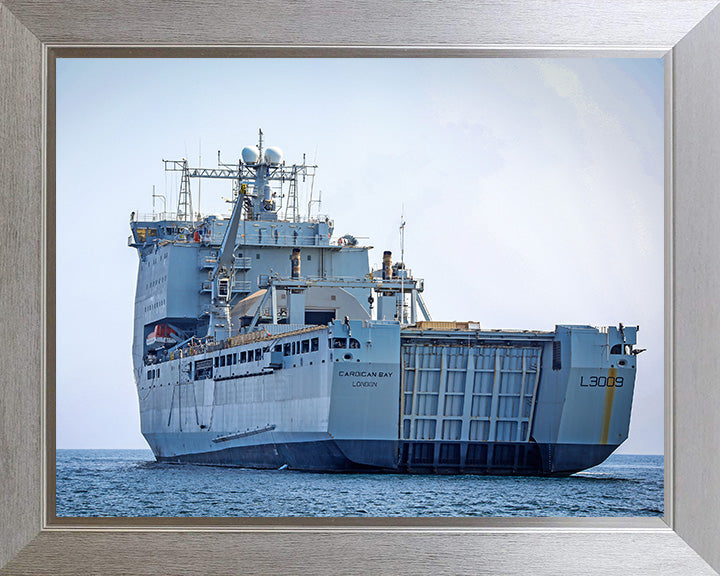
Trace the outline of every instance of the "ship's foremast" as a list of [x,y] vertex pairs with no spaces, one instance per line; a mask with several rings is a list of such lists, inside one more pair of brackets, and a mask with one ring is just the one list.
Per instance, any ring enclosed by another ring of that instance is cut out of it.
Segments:
[[[240,201],[243,211],[242,219],[250,221],[280,221],[296,223],[300,221],[298,198],[298,188],[299,180],[313,179],[317,166],[306,164],[303,156],[303,163],[288,165],[284,162],[281,149],[274,147],[262,148],[262,130],[260,136],[258,146],[246,147],[242,150],[241,157],[236,164],[222,162],[218,151],[218,168],[191,167],[186,159],[178,160],[164,160],[165,170],[171,172],[181,172],[181,188],[187,193],[179,195],[177,219],[193,220],[192,205],[188,200],[191,178],[225,179],[233,181],[233,203]],[[282,193],[283,184],[289,184],[287,194]]]

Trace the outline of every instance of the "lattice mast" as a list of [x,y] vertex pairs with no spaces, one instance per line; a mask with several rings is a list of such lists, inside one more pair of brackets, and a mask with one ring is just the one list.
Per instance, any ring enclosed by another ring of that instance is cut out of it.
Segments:
[[[189,168],[187,160],[164,160],[166,171],[181,172],[181,181],[179,194],[177,220],[191,222],[193,218],[192,196],[190,189],[190,178],[228,179],[233,181],[233,202],[242,201],[245,220],[263,220],[268,215],[279,216],[282,210],[285,220],[296,223],[300,221],[299,190],[298,178],[302,178],[303,183],[309,176],[314,184],[315,165],[307,165],[304,154],[302,164],[286,165],[278,148],[265,148],[263,140],[264,135],[260,129],[257,147],[243,149],[243,157],[235,164],[222,163],[218,152],[218,168]],[[287,203],[281,207],[274,198],[284,198],[282,187],[287,184]],[[309,205],[318,201],[311,198]]]
[[192,196],[190,186],[190,178],[187,159],[182,159],[182,173],[178,201],[177,216],[177,220],[182,221],[193,221]]

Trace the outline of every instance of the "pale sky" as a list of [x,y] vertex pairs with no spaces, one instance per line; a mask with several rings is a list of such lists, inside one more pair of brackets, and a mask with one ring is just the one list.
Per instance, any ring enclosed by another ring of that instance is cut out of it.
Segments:
[[[263,129],[266,145],[280,146],[288,163],[300,162],[303,154],[319,165],[314,192],[322,191],[322,212],[335,220],[335,238],[350,232],[372,247],[370,265],[379,267],[383,249],[400,253],[399,223],[403,212],[406,223],[405,261],[416,277],[425,278],[425,299],[434,320],[477,320],[486,328],[554,329],[555,324],[640,325],[638,371],[629,438],[617,453],[663,453],[663,62],[659,59],[58,59],[57,64],[57,448],[145,448],[130,360],[137,253],[127,246],[130,212],[152,213],[152,188],[168,197],[168,208],[177,208],[177,177],[164,173],[162,159],[187,159],[215,167],[219,149],[225,161],[236,162],[243,147],[256,144],[258,127]],[[229,182],[202,182],[201,212],[226,214]],[[193,205],[198,208],[197,181],[192,181]],[[307,199],[300,199],[301,213],[306,213]]]

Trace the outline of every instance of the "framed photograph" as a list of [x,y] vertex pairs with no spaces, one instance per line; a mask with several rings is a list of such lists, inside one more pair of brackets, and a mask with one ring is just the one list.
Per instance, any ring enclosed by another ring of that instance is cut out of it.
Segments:
[[[343,517],[663,516],[664,64],[662,58],[158,58],[59,58],[55,61],[56,173],[56,514],[59,522],[83,516]],[[77,213],[103,214],[83,220],[83,250],[78,252]],[[263,78],[262,84],[248,91],[246,78]]]
[[[348,567],[357,572],[476,571],[481,564],[493,573],[523,572],[528,555],[543,558],[537,570],[555,574],[559,570],[592,572],[602,562],[607,574],[607,548],[614,551],[610,573],[676,573],[680,562],[684,572],[712,574],[720,563],[712,546],[716,523],[715,501],[700,498],[702,493],[716,493],[718,488],[699,484],[719,467],[712,434],[718,419],[710,409],[719,394],[705,385],[714,378],[712,320],[718,309],[710,298],[718,271],[700,266],[711,259],[716,233],[713,221],[715,167],[710,161],[719,113],[710,97],[719,75],[712,56],[719,19],[713,3],[669,3],[663,10],[644,5],[614,6],[607,14],[586,6],[580,28],[570,27],[560,42],[574,46],[573,56],[664,56],[666,85],[665,324],[666,478],[665,518],[661,519],[531,519],[483,520],[412,519],[361,521],[265,519],[239,524],[230,520],[200,525],[183,518],[155,521],[84,519],[63,525],[54,515],[54,447],[48,445],[46,431],[55,429],[55,398],[45,395],[47,378],[53,379],[56,360],[51,342],[57,315],[53,291],[55,220],[55,84],[56,57],[112,55],[101,44],[133,46],[144,43],[173,44],[238,44],[238,29],[223,25],[224,6],[207,13],[213,33],[204,24],[194,28],[181,12],[171,15],[172,31],[152,25],[169,14],[155,4],[150,19],[130,4],[123,13],[89,11],[38,13],[30,2],[0,3],[0,24],[8,55],[1,62],[3,76],[14,80],[3,84],[0,95],[8,113],[1,132],[7,151],[3,158],[8,241],[3,248],[3,265],[14,261],[5,278],[2,304],[6,317],[4,361],[9,391],[3,419],[2,474],[3,533],[0,563],[10,569],[70,573],[81,571],[147,571],[141,560],[159,546],[168,551],[169,562],[158,571],[203,570],[267,572],[333,573]],[[407,31],[372,17],[368,29],[360,32],[340,23],[354,20],[358,8],[348,5],[315,19],[307,15],[307,28],[293,27],[299,15],[281,11],[275,17],[298,32],[284,43],[260,11],[248,11],[243,26],[245,48],[144,48],[142,57],[220,56],[307,57],[402,57],[409,53],[430,57],[535,56],[567,55],[569,51],[546,48],[559,42],[552,34],[521,24],[570,16],[560,6],[516,12],[518,38],[505,40],[506,25],[479,30],[470,23],[482,21],[498,7],[458,5],[453,27],[439,17],[436,6],[426,6],[411,20],[429,33],[430,48],[416,26]],[[359,48],[360,38],[364,46],[406,46],[412,48]],[[655,26],[638,25],[645,18]]]

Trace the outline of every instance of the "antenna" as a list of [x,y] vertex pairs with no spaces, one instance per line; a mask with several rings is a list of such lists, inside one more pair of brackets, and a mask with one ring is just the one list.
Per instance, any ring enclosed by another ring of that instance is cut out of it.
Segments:
[[160,219],[165,219],[167,210],[166,203],[166,196],[164,195],[156,194],[156,188],[154,184],[153,186],[153,221],[155,217],[155,198],[160,198],[163,202],[163,211],[161,214],[164,216]]
[[404,267],[404,237],[405,227],[406,223],[404,219],[404,204],[401,211],[401,223],[399,228],[401,237],[401,262]]
[[[315,174],[314,169],[310,175],[311,181],[310,188],[310,192],[308,206],[308,222],[311,218],[311,207],[313,203],[318,203],[318,216],[321,209],[322,195],[321,190],[319,190],[319,196],[317,201],[313,199],[314,190]],[[318,149],[316,144],[313,165],[317,165],[317,153]],[[305,154],[303,154],[303,165],[305,162]]]
[[[199,179],[198,184],[198,203],[197,220],[200,220],[201,216],[200,208],[201,200],[201,183],[202,179]],[[201,167],[202,166],[201,145],[201,139],[199,139],[198,163],[198,166]]]
[[259,141],[258,145],[259,153],[259,162],[262,162],[263,148],[263,134],[262,129],[258,129],[259,135]]
[[[313,200],[313,187],[311,183],[310,199],[308,203],[308,222],[311,218],[311,208],[313,203],[318,203],[318,215],[319,213],[320,207],[322,200],[322,192],[323,191],[319,190],[319,196],[317,200]],[[314,176],[312,176],[311,182],[314,184]]]
[[405,324],[405,304],[404,281],[405,274],[404,257],[404,241],[405,225],[406,223],[404,219],[404,203],[401,210],[401,223],[399,228],[401,239],[401,264],[400,268],[401,288],[401,305],[400,318],[401,324]]

